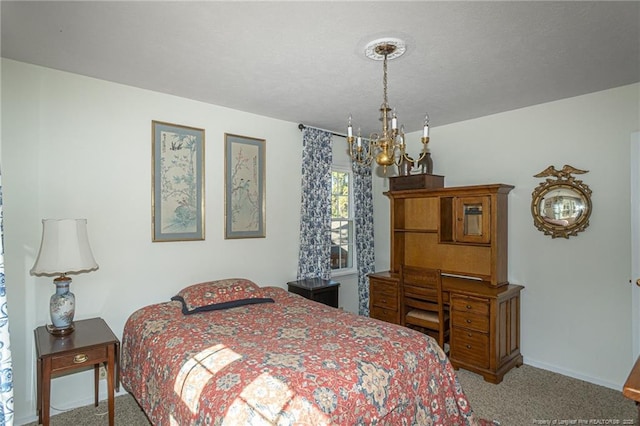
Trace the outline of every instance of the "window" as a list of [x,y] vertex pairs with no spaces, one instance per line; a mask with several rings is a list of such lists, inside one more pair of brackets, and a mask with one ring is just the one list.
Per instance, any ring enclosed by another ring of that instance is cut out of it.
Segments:
[[331,191],[331,268],[334,272],[339,271],[353,270],[354,266],[354,230],[352,192],[352,176],[351,171],[334,166],[331,173],[332,180]]

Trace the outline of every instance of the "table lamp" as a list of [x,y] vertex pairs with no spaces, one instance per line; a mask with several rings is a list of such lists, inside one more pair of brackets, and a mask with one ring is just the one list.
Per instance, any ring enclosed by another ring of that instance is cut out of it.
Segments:
[[86,219],[42,219],[43,227],[41,246],[35,263],[30,272],[34,275],[59,276],[52,281],[56,287],[56,292],[50,297],[50,313],[52,325],[47,325],[47,330],[54,335],[66,335],[74,332],[75,296],[70,290],[71,278],[66,275],[72,273],[90,272],[99,268],[94,258],[89,244],[86,223]]

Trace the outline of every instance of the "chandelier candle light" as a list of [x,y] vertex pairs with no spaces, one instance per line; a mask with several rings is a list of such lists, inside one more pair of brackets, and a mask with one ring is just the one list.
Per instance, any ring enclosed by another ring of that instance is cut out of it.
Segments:
[[34,275],[60,275],[52,281],[56,287],[56,292],[50,297],[50,313],[52,325],[47,325],[47,330],[54,335],[68,335],[74,331],[75,295],[69,290],[72,279],[66,275],[72,273],[89,272],[99,268],[94,258],[89,244],[86,225],[86,219],[42,219],[43,227],[41,246],[35,263],[30,272]]
[[[365,55],[370,59],[383,61],[383,102],[380,108],[382,127],[382,133],[372,133],[369,138],[368,143],[363,143],[360,128],[355,138],[354,135],[351,114],[349,117],[347,129],[347,141],[349,145],[349,154],[353,162],[370,165],[375,156],[376,163],[382,166],[385,174],[387,166],[395,165],[399,166],[403,162],[409,162],[413,166],[413,160],[406,153],[404,126],[398,127],[398,118],[396,112],[390,108],[387,96],[387,61],[399,57],[406,52],[406,43],[402,40],[395,38],[385,38],[372,41],[365,47]],[[426,113],[423,128],[423,134],[421,139],[423,150],[416,163],[423,165],[422,172],[432,174],[432,164],[428,147],[429,137],[429,117]]]

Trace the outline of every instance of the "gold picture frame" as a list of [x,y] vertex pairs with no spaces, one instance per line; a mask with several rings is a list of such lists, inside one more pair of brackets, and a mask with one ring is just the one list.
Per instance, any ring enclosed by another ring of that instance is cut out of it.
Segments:
[[238,135],[225,133],[225,239],[252,238],[266,238],[266,199],[265,164],[266,140]]
[[163,122],[153,120],[152,128],[152,242],[205,240],[204,206],[204,149],[205,133],[203,129]]

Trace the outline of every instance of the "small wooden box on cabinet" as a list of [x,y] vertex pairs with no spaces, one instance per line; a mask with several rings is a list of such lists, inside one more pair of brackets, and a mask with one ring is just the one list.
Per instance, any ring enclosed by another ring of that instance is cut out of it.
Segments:
[[398,190],[421,189],[425,189],[440,188],[444,187],[444,176],[429,174],[414,174],[416,175],[399,176],[389,177],[389,187],[391,191]]
[[339,308],[338,293],[340,283],[330,280],[325,280],[318,278],[309,278],[300,280],[288,282],[288,291],[292,293],[298,294],[310,300],[316,301],[335,308]]
[[94,372],[94,392],[95,406],[98,406],[98,397],[99,367],[104,364],[107,370],[108,414],[110,426],[114,425],[115,408],[114,393],[114,386],[119,391],[119,352],[120,342],[106,323],[102,318],[74,321],[75,329],[73,333],[63,336],[54,336],[47,331],[46,326],[39,327],[34,330],[37,360],[37,407],[39,423],[45,426],[49,426],[50,414],[51,379],[54,374],[93,366]]

